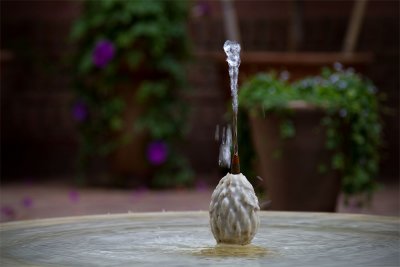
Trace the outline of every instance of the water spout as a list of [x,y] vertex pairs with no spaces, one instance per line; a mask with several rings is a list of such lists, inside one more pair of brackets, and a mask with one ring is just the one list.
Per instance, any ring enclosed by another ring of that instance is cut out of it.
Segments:
[[240,51],[241,49],[240,44],[234,41],[227,40],[224,45],[223,48],[227,56],[227,60],[229,68],[230,85],[232,100],[233,120],[232,124],[233,138],[233,154],[231,168],[231,174],[240,174],[240,168],[238,151],[237,130],[237,125],[238,103],[238,78],[240,62]]

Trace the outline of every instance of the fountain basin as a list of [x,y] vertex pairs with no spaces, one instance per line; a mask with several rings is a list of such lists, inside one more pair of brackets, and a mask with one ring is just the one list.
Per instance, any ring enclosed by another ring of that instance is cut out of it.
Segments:
[[0,235],[0,266],[158,266],[198,266],[202,265],[223,266],[345,266],[398,266],[400,255],[399,249],[400,229],[399,218],[389,217],[327,213],[265,212],[260,212],[260,228],[252,243],[246,246],[217,245],[209,228],[209,212],[173,212],[151,213],[134,213],[110,215],[88,216],[22,221],[1,224]]

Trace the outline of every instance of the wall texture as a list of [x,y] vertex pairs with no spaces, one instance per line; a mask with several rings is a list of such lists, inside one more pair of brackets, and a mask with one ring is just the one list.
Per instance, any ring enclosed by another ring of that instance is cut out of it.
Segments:
[[[68,42],[69,29],[72,22],[79,14],[82,5],[77,1],[1,1],[1,76],[1,167],[2,177],[12,177],[72,175],[78,143],[77,134],[70,112],[72,95],[67,70],[74,67],[68,65],[68,54],[74,49]],[[382,151],[382,177],[398,178],[399,144],[399,1],[369,1],[364,22],[356,50],[372,52],[375,56],[374,61],[367,70],[367,74],[387,96],[387,104],[391,109],[391,115],[383,117],[385,122],[384,137],[386,146]],[[221,88],[221,79],[227,79],[227,75],[223,77],[219,76],[215,62],[206,58],[194,57],[187,68],[192,90],[186,97],[192,106],[191,127],[184,149],[196,172],[202,175],[215,176],[219,172],[217,164],[218,145],[214,140],[215,125],[224,123],[224,115],[227,105],[226,101],[228,88]],[[291,11],[291,1],[236,1],[235,5],[238,15],[243,47],[246,51],[287,51],[289,35]],[[304,1],[303,10],[303,39],[299,47],[299,51],[340,51],[354,1]],[[194,11],[197,4],[201,4],[204,12],[200,14],[193,12],[188,25],[195,53],[199,51],[217,51],[222,53],[222,45],[225,40],[220,2],[216,1],[193,2]]]

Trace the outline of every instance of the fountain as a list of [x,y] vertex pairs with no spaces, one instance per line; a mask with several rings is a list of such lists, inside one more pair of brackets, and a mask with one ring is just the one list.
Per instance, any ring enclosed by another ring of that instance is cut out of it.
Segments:
[[216,245],[209,230],[208,212],[180,212],[138,213],[71,217],[2,223],[0,229],[0,266],[7,266],[173,266],[270,266],[274,267],[293,266],[399,266],[399,219],[392,217],[319,213],[267,212],[261,210],[259,231],[252,244],[244,246],[232,245]]
[[[212,195],[209,209],[211,230],[217,243],[221,243],[245,245],[249,244],[257,232],[259,225],[259,218],[257,212],[260,210],[257,197],[252,186],[246,178],[240,171],[237,135],[237,124],[238,102],[237,87],[240,59],[240,44],[236,42],[227,40],[223,47],[228,60],[232,100],[233,120],[233,154],[231,168],[231,172],[222,178],[214,191]],[[230,155],[230,142],[225,142],[223,137],[220,159],[221,163],[221,153],[224,163]],[[226,140],[230,140],[227,132]]]
[[[235,101],[237,86],[237,70],[231,69],[230,50],[228,46],[228,61],[230,68],[233,103],[233,152],[231,170],[219,183],[213,194],[209,212],[172,212],[138,213],[72,217],[11,222],[0,224],[0,266],[178,266],[273,266],[277,267],[292,266],[399,266],[400,255],[399,251],[400,225],[398,217],[391,217],[326,213],[281,212],[259,211],[258,202],[251,185],[240,171],[237,141],[237,97]],[[235,57],[232,62],[239,66],[240,58]],[[217,244],[211,237],[209,222]],[[235,43],[228,43],[238,48]]]

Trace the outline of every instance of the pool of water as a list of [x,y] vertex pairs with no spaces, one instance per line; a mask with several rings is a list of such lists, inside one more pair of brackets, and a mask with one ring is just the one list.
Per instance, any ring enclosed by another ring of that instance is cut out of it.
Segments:
[[147,213],[75,217],[17,222],[2,224],[0,231],[0,253],[2,266],[161,266],[203,266],[207,265],[218,266],[390,266],[399,266],[399,242],[400,238],[399,227],[399,218],[358,215],[315,213],[261,212],[261,223],[259,231],[250,246],[216,245],[208,225],[208,212],[166,212],[164,213]]

